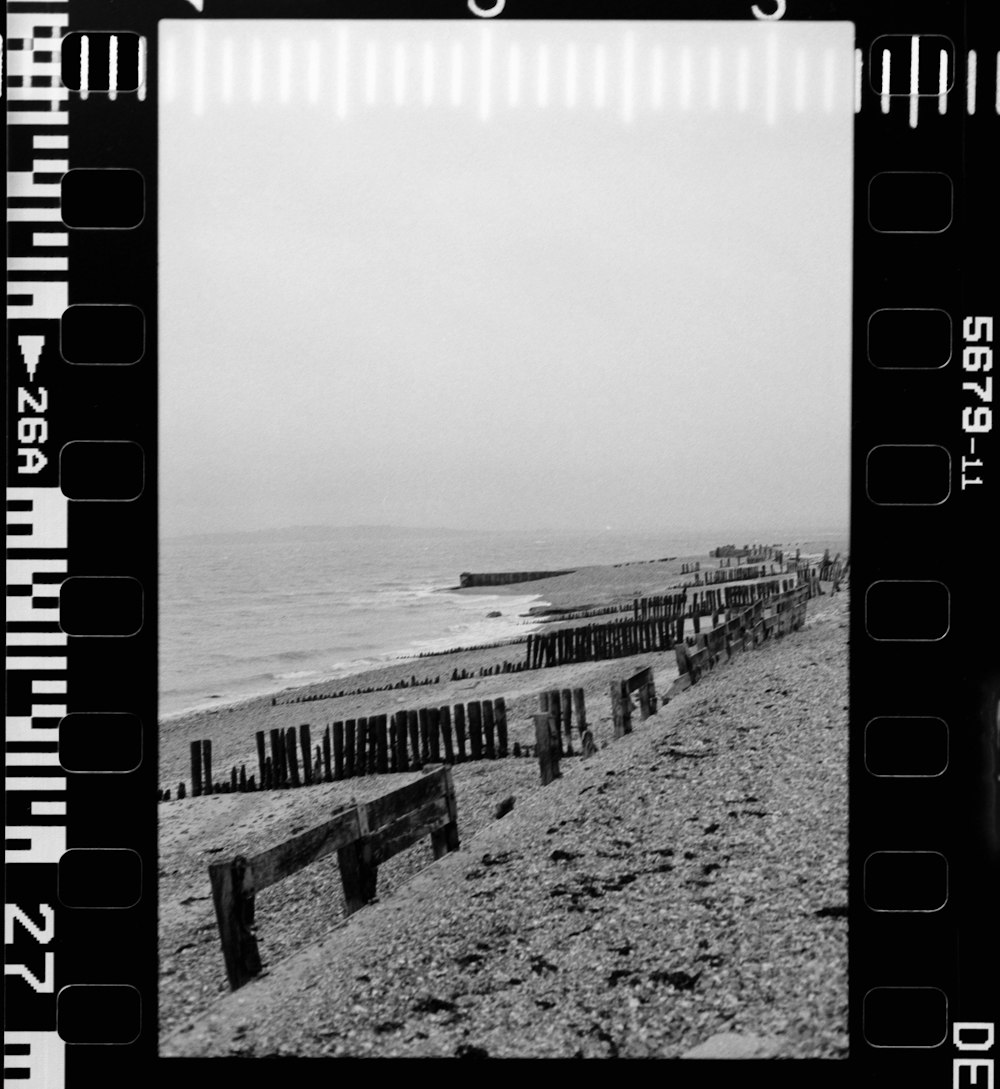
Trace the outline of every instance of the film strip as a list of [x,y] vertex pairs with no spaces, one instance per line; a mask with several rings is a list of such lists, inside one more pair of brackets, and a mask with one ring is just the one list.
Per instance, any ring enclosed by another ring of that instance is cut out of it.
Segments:
[[[8,359],[6,985],[5,1076],[41,1088],[158,1074],[157,995],[157,397],[158,115],[162,96],[206,93],[196,69],[165,83],[161,20],[369,19],[373,13],[351,6],[166,0],[161,4],[9,0],[4,64],[8,146]],[[543,0],[524,8],[470,4],[381,5],[378,19],[485,20],[489,19],[842,21],[855,24],[855,100],[851,558],[855,600],[850,623],[850,1058],[815,1076],[889,1076],[913,1085],[991,1086],[995,1080],[1000,842],[1000,668],[992,622],[998,608],[988,528],[997,507],[992,371],[997,321],[995,158],[1000,111],[997,16],[988,3],[871,5],[840,0],[741,0],[569,10]],[[704,1071],[682,1066],[670,1076],[704,1080]],[[784,102],[772,86],[763,108],[775,112]],[[801,1076],[777,1065],[775,1085]],[[225,70],[232,58],[201,58]]]

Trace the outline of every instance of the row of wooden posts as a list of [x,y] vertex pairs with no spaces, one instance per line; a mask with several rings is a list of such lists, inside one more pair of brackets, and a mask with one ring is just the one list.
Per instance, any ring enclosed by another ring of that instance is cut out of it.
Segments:
[[806,602],[812,595],[812,585],[808,584],[787,590],[767,600],[759,600],[747,608],[729,617],[725,622],[712,630],[695,638],[693,647],[686,643],[679,643],[675,648],[679,676],[668,696],[694,683],[706,669],[710,669],[723,658],[727,659],[766,640],[799,629],[805,621]]
[[535,633],[527,638],[525,668],[534,669],[588,661],[608,659],[671,649],[676,639],[682,638],[684,617],[673,619],[664,618],[636,621],[631,619],[563,628],[554,631]]
[[[190,743],[192,795],[297,787],[365,775],[418,770],[425,764],[453,763],[506,757],[509,753],[506,701],[499,698],[451,706],[429,707],[339,721],[325,728],[314,747],[309,724],[257,732],[258,775],[247,774],[245,765],[233,767],[227,780],[215,783],[212,776],[211,741],[201,740]],[[184,783],[179,786],[178,797],[185,797]]]
[[633,602],[633,620],[638,621],[663,618],[670,619],[676,619],[684,613],[687,606],[687,596],[685,591],[671,594],[655,595],[636,598]]
[[352,690],[340,690],[336,692],[304,694],[283,699],[272,697],[272,706],[297,704],[324,699],[366,694],[371,694],[377,691],[384,691],[438,684],[441,680],[440,676],[419,679],[414,675],[408,680],[404,678],[392,684],[376,687],[361,688]]
[[744,566],[712,570],[706,570],[703,574],[703,584],[708,585],[733,582],[766,577],[774,573],[765,563],[760,565]]

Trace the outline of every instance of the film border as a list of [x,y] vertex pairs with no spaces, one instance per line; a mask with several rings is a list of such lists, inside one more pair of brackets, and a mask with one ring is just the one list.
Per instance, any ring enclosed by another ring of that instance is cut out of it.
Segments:
[[[16,174],[9,208],[27,209],[9,226],[9,381],[15,391],[29,369],[48,380],[46,464],[27,478],[19,473],[15,441],[8,446],[8,523],[35,531],[8,530],[8,559],[28,569],[29,619],[8,623],[9,714],[7,753],[39,752],[38,761],[8,769],[8,966],[19,963],[44,987],[27,990],[10,975],[6,1065],[30,1072],[29,1083],[52,1086],[147,1069],[156,1059],[156,232],[156,43],[159,18],[476,18],[479,13],[456,2],[331,9],[318,2],[279,4],[168,0],[160,5],[15,0],[8,4],[9,168]],[[994,925],[997,897],[996,708],[1000,678],[988,637],[997,594],[982,561],[993,489],[988,457],[982,485],[962,485],[972,459],[961,424],[968,402],[957,373],[969,317],[995,316],[996,272],[982,275],[973,256],[997,236],[989,143],[996,140],[996,15],[980,5],[839,3],[766,3],[756,17],[848,19],[857,27],[860,108],[856,114],[852,553],[855,586],[939,584],[948,591],[947,624],[929,639],[920,627],[935,606],[914,607],[916,638],[896,630],[883,639],[860,591],[851,618],[850,1071],[878,1072],[917,1084],[948,1083],[962,1061],[993,1060],[996,1052],[956,1025],[996,1023],[996,996],[986,966],[1000,960]],[[944,309],[952,318],[952,365],[926,381],[873,367],[868,358],[868,318],[880,309]],[[143,358],[136,367],[66,366],[60,356],[60,317],[68,305],[139,306],[145,318]],[[79,167],[137,170],[144,182],[143,215],[136,227],[101,231],[100,247],[88,229],[62,229],[60,174]],[[877,504],[864,487],[873,448],[942,445],[952,456],[952,494],[936,506]],[[877,912],[865,905],[865,862],[879,852],[935,852],[948,861],[947,902],[934,912]],[[60,85],[59,39],[68,32],[136,34],[143,78],[134,92],[69,91]],[[142,758],[134,770],[87,776],[58,765],[60,720],[68,714],[135,716],[141,724]],[[873,721],[932,715],[947,727],[949,763],[939,776],[874,775],[866,764],[866,730]],[[880,232],[866,215],[877,175],[931,173],[951,179],[953,220],[943,231]],[[73,442],[134,444],[142,452],[140,492],[115,503],[72,499],[60,489],[61,450]],[[139,861],[137,902],[70,908],[59,901],[59,859],[65,850],[132,851]],[[940,35],[952,44],[954,90],[947,113],[873,81],[886,78],[886,49],[894,71],[911,71],[913,36]],[[523,18],[754,19],[746,2],[632,4],[626,11],[538,2],[516,15]],[[109,1048],[61,1042],[55,1016],[66,987],[72,1000],[108,1001]],[[136,634],[75,635],[108,606],[134,616],[131,589],[75,579],[136,580],[142,591]],[[62,234],[47,263],[16,263],[29,230]],[[16,87],[17,54],[31,40],[30,79]],[[870,1012],[885,999],[890,1007],[881,1037]],[[132,995],[78,991],[123,983]],[[926,1031],[906,1038],[907,1010]],[[69,591],[38,590],[74,579]]]

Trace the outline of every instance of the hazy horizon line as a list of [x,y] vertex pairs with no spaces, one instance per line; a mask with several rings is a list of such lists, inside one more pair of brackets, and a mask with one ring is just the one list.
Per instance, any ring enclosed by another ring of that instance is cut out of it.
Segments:
[[452,526],[365,522],[344,524],[324,523],[299,523],[243,529],[221,529],[181,532],[159,533],[160,540],[176,540],[205,537],[273,535],[301,532],[322,533],[392,531],[413,534],[463,535],[515,535],[538,534],[550,536],[579,535],[612,536],[661,536],[674,538],[701,537],[711,534],[720,537],[718,545],[753,543],[780,543],[767,538],[850,535],[850,525],[826,525],[751,527],[623,527],[613,526],[576,528],[544,526],[493,528],[461,528]]

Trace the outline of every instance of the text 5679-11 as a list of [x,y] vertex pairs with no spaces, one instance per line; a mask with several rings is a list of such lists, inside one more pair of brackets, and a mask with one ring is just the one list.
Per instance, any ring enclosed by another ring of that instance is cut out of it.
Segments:
[[962,382],[963,394],[971,394],[973,403],[962,406],[962,430],[967,439],[968,457],[963,455],[961,459],[961,487],[963,491],[969,486],[983,483],[982,476],[969,476],[969,470],[981,470],[984,463],[982,458],[976,458],[976,436],[988,434],[992,428],[992,377],[988,372],[992,371],[994,322],[992,317],[980,316],[967,316],[963,324],[964,343],[962,359],[963,373],[977,373],[977,380]]

